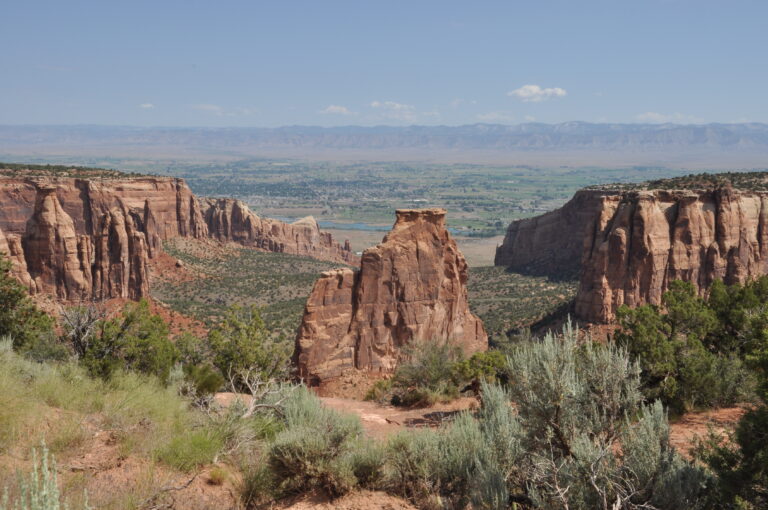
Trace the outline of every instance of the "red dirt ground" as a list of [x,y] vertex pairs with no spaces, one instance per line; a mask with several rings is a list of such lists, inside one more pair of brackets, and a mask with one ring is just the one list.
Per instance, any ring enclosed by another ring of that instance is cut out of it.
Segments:
[[717,433],[731,432],[741,417],[746,411],[745,407],[731,407],[699,412],[687,413],[677,420],[670,424],[670,440],[673,446],[686,457],[690,457],[690,451],[695,445],[697,438],[704,438],[711,430]]

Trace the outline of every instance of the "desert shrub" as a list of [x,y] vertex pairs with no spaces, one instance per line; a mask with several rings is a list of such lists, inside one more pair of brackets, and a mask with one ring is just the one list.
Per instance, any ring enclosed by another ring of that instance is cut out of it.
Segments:
[[458,381],[469,381],[474,383],[478,388],[481,381],[492,383],[497,381],[502,384],[506,384],[509,379],[509,375],[506,370],[506,357],[500,350],[492,349],[487,351],[475,353],[469,358],[455,362],[451,368],[452,370],[454,379]]
[[186,365],[183,367],[184,379],[191,387],[192,391],[196,397],[207,397],[212,395],[218,391],[224,386],[225,382],[224,378],[218,370],[211,366],[206,364],[198,365]]
[[252,462],[241,466],[242,478],[239,489],[240,500],[245,508],[251,508],[256,504],[268,498],[274,492],[275,482],[270,468],[266,463],[258,462]]
[[[55,459],[49,455],[48,449],[43,445],[39,462],[37,452],[33,450],[33,468],[28,477],[20,478],[19,483],[19,495],[12,500],[6,487],[0,502],[0,510],[57,510],[70,508],[62,500],[58,485],[58,479]],[[83,510],[90,509],[86,496]]]
[[371,490],[380,488],[383,484],[384,480],[384,467],[386,460],[384,447],[381,443],[367,439],[359,439],[352,447],[349,456],[349,460],[358,487]]
[[710,433],[707,438],[698,445],[696,453],[718,476],[717,492],[712,496],[720,508],[738,508],[748,510],[755,510],[768,507],[768,370],[768,349],[755,354],[752,363],[759,368],[759,386],[760,404],[746,412],[732,433],[724,434]]
[[404,349],[403,360],[397,367],[391,378],[377,381],[366,394],[366,400],[387,401],[395,405],[410,406],[427,406],[457,398],[464,391],[473,390],[477,395],[481,382],[507,382],[509,378],[506,372],[505,357],[501,351],[493,350],[473,354],[470,358],[465,358],[460,348],[449,342],[439,341],[426,342],[415,342]]
[[70,356],[70,352],[66,345],[57,337],[53,331],[46,331],[30,337],[23,346],[18,349],[24,356],[34,361],[41,362],[45,362],[49,361],[56,362],[66,361]]
[[170,340],[168,327],[161,317],[150,312],[148,301],[142,300],[136,303],[128,303],[119,316],[109,320],[101,320],[97,326],[97,332],[87,347],[82,361],[92,375],[108,379],[117,369],[124,368],[156,376],[162,381],[166,381],[177,357],[176,349]]
[[318,489],[332,496],[338,496],[352,490],[358,483],[355,474],[356,467],[369,479],[369,475],[361,457],[353,455],[363,432],[357,417],[343,415],[322,406],[319,400],[305,388],[301,387],[293,392],[285,404],[282,412],[286,426],[268,446],[267,459],[274,485],[273,490],[279,494],[284,494]]
[[287,342],[274,339],[261,318],[258,307],[253,306],[245,309],[234,305],[226,312],[223,320],[209,332],[208,338],[213,364],[227,379],[232,378],[239,390],[246,390],[242,380],[243,372],[249,372],[263,381],[282,378],[287,375],[288,363],[291,345]]
[[367,390],[364,400],[371,401],[383,402],[391,400],[392,383],[392,379],[379,379]]
[[184,332],[176,338],[175,342],[179,357],[179,361],[184,365],[201,365],[208,364],[213,362],[213,353],[207,338],[202,338],[188,332]]
[[675,281],[663,297],[664,310],[652,305],[646,305],[631,309],[625,306],[619,309],[617,315],[621,329],[615,334],[615,341],[626,347],[632,358],[640,363],[642,371],[643,392],[648,400],[659,398],[675,412],[682,412],[692,408],[728,405],[750,397],[753,377],[744,362],[754,350],[768,341],[762,338],[763,324],[768,324],[768,315],[763,312],[755,293],[763,295],[763,288],[768,282],[762,280],[745,285],[726,287],[720,282],[714,282],[708,301],[699,297],[691,283]]
[[[624,350],[613,345],[586,344],[578,346],[576,332],[566,325],[560,338],[549,335],[541,342],[518,347],[508,358],[509,373],[514,375],[507,391],[515,404],[522,434],[519,439],[523,453],[515,468],[524,470],[510,481],[526,481],[524,486],[510,484],[509,493],[528,497],[536,506],[544,508],[618,508],[636,509],[652,504],[657,508],[680,508],[679,501],[686,500],[685,508],[694,508],[701,501],[703,488],[707,480],[703,473],[681,459],[670,445],[666,417],[660,403],[643,407],[640,389],[640,371]],[[665,480],[686,481],[684,485],[667,486]],[[623,455],[614,448],[617,443],[622,445]]]
[[460,388],[453,369],[454,364],[462,359],[461,349],[449,342],[435,341],[413,342],[405,349],[403,355],[404,359],[397,367],[391,379],[391,400],[394,405],[415,406],[420,405],[427,406],[442,401],[452,400],[459,396]]
[[[391,439],[387,445],[386,487],[391,491],[408,498],[425,508],[466,508],[471,502],[474,508],[487,508],[491,497],[480,494],[481,490],[488,487],[483,481],[489,479],[488,473],[493,469],[495,476],[501,473],[494,459],[497,450],[504,449],[504,455],[516,455],[509,451],[501,436],[493,434],[495,424],[486,429],[484,422],[467,413],[462,413],[452,423],[437,430],[425,430],[401,433]],[[500,498],[505,503],[499,508],[505,508],[509,499],[506,490],[506,479],[502,479],[504,491]],[[504,398],[503,405],[512,423],[511,409],[508,401]]]
[[437,471],[440,454],[440,439],[436,431],[427,429],[400,433],[388,440],[386,454],[387,458],[386,475],[387,484],[390,491],[415,501],[424,502],[429,500],[433,494],[437,493],[438,480]]
[[224,446],[223,438],[216,431],[209,428],[195,430],[173,437],[169,443],[157,451],[157,459],[179,470],[188,472],[201,466],[211,463]]
[[6,336],[11,338],[15,349],[22,350],[32,343],[39,342],[40,335],[49,335],[52,331],[53,322],[50,317],[40,310],[36,306],[29,297],[28,292],[15,278],[11,273],[11,262],[0,253],[0,336]]
[[78,359],[82,359],[86,354],[92,341],[95,336],[99,322],[105,318],[106,314],[105,309],[94,304],[84,305],[62,308],[60,315],[60,320],[63,332],[63,338],[66,343],[70,345],[75,355]]
[[614,345],[578,344],[576,332],[567,325],[561,337],[549,335],[541,341],[520,345],[513,349],[507,361],[511,381],[507,388],[483,382],[481,408],[475,417],[463,413],[452,423],[438,430],[403,433],[390,440],[387,449],[387,481],[392,489],[426,507],[455,508],[509,508],[512,504],[524,508],[591,510],[656,508],[661,509],[694,508],[701,506],[704,490],[709,480],[703,472],[677,455],[670,444],[666,415],[660,403],[644,407],[640,386],[639,368],[629,360],[627,353]]

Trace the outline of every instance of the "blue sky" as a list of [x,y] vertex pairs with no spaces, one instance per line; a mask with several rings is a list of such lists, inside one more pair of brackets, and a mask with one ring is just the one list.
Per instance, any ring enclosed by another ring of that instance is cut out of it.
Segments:
[[152,126],[183,126],[378,125],[498,123],[583,121],[600,122],[768,122],[768,0],[669,0],[345,1],[325,0],[303,1],[69,1],[1,0],[0,13],[0,124],[98,124]]

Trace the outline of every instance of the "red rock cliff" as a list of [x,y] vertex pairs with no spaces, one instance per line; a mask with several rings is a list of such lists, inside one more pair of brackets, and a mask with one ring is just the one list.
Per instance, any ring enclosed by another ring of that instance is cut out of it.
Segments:
[[[502,265],[517,258],[534,257],[537,252],[556,252],[558,247],[580,262],[580,282],[575,308],[576,316],[589,321],[606,323],[614,320],[616,309],[622,305],[637,306],[645,303],[658,304],[671,281],[679,279],[692,282],[702,294],[714,280],[721,279],[730,284],[768,273],[768,193],[722,189],[694,191],[645,190],[621,192],[596,190],[586,190],[577,194],[573,201],[559,210],[548,214],[556,220],[546,235],[529,235],[526,242],[511,248],[503,245],[498,249],[505,254],[500,258],[497,250],[497,264]],[[574,209],[579,199],[583,206],[575,222],[566,220],[566,211]],[[572,247],[581,239],[581,254],[577,259]],[[509,231],[521,230],[513,224]]]
[[243,245],[274,252],[305,256],[353,265],[359,265],[360,259],[351,250],[348,242],[342,246],[334,240],[330,233],[320,231],[318,224],[311,216],[290,224],[266,218],[261,218],[255,214],[242,202],[232,199],[206,199],[204,205],[204,216],[210,236],[221,241],[232,241]]
[[515,221],[510,224],[502,244],[497,248],[495,256],[495,265],[508,267],[517,272],[537,274],[557,275],[578,275],[583,247],[585,226],[599,213],[603,205],[603,197],[607,192],[595,192],[591,190],[581,190],[576,193],[573,198],[562,207],[539,216]]
[[433,339],[454,341],[468,353],[487,349],[487,335],[481,321],[470,312],[467,299],[467,263],[445,227],[445,211],[440,209],[398,210],[395,226],[379,245],[368,249],[363,253],[360,270],[342,269],[325,272],[316,283],[308,300],[296,341],[294,360],[300,377],[313,386],[335,378],[352,369],[380,373],[392,372],[398,362],[401,348],[408,343]]
[[205,238],[209,236],[209,221],[215,238],[269,251],[276,251],[353,264],[359,261],[347,246],[341,246],[328,235],[307,222],[290,225],[275,221],[259,219],[243,204],[231,200],[205,201],[205,210],[182,179],[155,177],[109,179],[51,178],[7,178],[0,178],[0,252],[7,254],[12,261],[14,275],[34,294],[49,294],[59,300],[104,299],[117,297],[135,299],[149,294],[148,261],[162,251],[162,241],[175,237]]

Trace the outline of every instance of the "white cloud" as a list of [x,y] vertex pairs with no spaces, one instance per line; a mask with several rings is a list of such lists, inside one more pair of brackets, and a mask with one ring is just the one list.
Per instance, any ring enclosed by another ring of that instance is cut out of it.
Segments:
[[414,111],[414,106],[410,105],[399,103],[392,101],[379,101],[375,100],[371,102],[370,106],[374,108],[382,108],[395,111]]
[[464,102],[464,100],[460,98],[454,98],[449,103],[451,107],[455,109],[461,106]]
[[328,106],[324,109],[319,111],[320,114],[332,114],[348,116],[349,115],[355,115],[355,112],[353,112],[344,106],[338,105],[332,105],[334,104]]
[[554,98],[563,97],[567,95],[567,90],[558,87],[548,88],[542,88],[540,85],[529,84],[508,92],[507,95],[516,97],[525,102],[539,102]]
[[694,116],[678,113],[666,114],[650,111],[636,115],[636,120],[648,123],[688,123],[695,124],[704,122],[703,119]]
[[139,105],[139,108],[144,109],[151,109],[155,108],[155,105],[151,103],[143,103]]
[[529,115],[527,115],[523,118],[528,122],[532,122],[536,121],[536,117]]
[[371,108],[381,110],[381,115],[386,118],[408,122],[412,122],[415,121],[416,117],[415,107],[411,105],[389,101],[381,101],[375,100],[370,103]]
[[494,111],[475,115],[476,119],[482,122],[508,122],[514,120],[513,116],[505,112],[498,111]]

